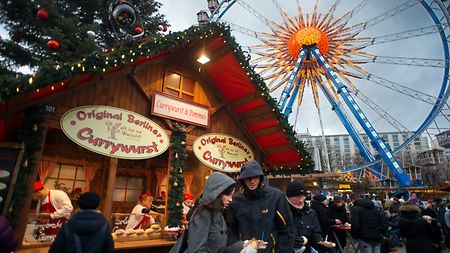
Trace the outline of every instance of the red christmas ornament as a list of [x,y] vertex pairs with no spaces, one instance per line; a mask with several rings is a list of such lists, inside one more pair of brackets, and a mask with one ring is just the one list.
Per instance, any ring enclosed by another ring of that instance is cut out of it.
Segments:
[[165,24],[163,27],[163,32],[166,32],[168,28]]
[[39,9],[37,13],[38,18],[40,18],[42,20],[47,20],[49,16],[48,12],[44,9]]
[[58,41],[54,40],[50,40],[47,42],[47,46],[51,49],[56,50],[58,49],[60,45]]
[[143,32],[142,28],[138,26],[139,27],[135,27],[134,30],[136,34],[141,34]]

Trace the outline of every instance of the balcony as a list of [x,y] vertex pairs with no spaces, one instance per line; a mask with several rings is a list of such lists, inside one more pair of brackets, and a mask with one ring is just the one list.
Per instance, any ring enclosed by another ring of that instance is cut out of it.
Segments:
[[424,157],[422,158],[418,158],[417,163],[419,164],[417,165],[424,166],[429,166],[436,165],[436,164],[433,158],[431,157]]
[[450,130],[441,133],[437,135],[436,136],[437,141],[440,146],[446,148],[450,148]]

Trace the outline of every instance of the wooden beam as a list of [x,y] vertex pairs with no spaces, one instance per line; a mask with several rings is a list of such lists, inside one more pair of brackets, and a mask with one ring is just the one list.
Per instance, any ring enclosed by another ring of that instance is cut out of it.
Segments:
[[293,149],[291,145],[282,145],[280,146],[268,148],[265,149],[267,153],[271,154],[276,153],[291,151],[295,151],[297,150]]
[[267,135],[268,135],[279,132],[283,132],[284,129],[277,125],[278,126],[274,126],[266,128],[253,132],[256,137]]
[[242,97],[232,101],[230,103],[233,107],[236,106],[250,102],[255,100],[262,97],[255,91],[255,92]]
[[107,220],[109,221],[111,220],[112,208],[112,203],[114,188],[115,187],[116,175],[118,164],[118,159],[116,158],[111,157],[110,160],[109,173],[108,177],[106,193],[103,211],[103,213]]
[[135,74],[131,74],[127,76],[128,78],[135,87],[137,88],[139,92],[144,98],[150,102],[151,102],[149,98],[143,89],[142,86],[139,81],[137,76]]
[[243,115],[241,115],[242,121],[245,124],[251,124],[257,122],[272,119],[276,118],[275,117],[275,116],[272,111],[273,110],[267,109],[269,110],[264,109],[266,110],[262,110],[256,111],[258,110],[253,110],[248,112]]
[[[34,164],[35,168],[31,169],[32,173],[28,174],[25,180],[26,184],[26,189],[25,196],[26,196],[24,200],[23,207],[19,212],[18,218],[20,217],[18,221],[15,230],[15,235],[20,244],[23,240],[25,233],[28,221],[27,216],[28,218],[29,208],[31,204],[34,184],[38,175],[38,168],[39,164],[43,151],[47,133],[48,129],[44,122],[42,126],[43,128],[43,137],[40,144],[41,148],[32,156],[36,158],[36,162]],[[23,161],[18,161],[21,163]]]
[[[238,126],[242,132],[246,134],[248,137],[253,146],[258,147],[264,157],[268,157],[267,156],[266,152],[262,149],[251,132],[242,124],[242,122],[239,117],[229,103],[225,103],[225,108],[231,116],[235,119]],[[227,101],[223,95],[218,89],[215,84],[210,78],[204,71],[201,71],[201,73],[199,73],[200,77],[201,80],[210,87],[210,88],[218,97],[221,101]]]
[[210,112],[210,116],[211,116],[218,111],[224,107],[224,103],[221,101],[220,103],[211,108]]

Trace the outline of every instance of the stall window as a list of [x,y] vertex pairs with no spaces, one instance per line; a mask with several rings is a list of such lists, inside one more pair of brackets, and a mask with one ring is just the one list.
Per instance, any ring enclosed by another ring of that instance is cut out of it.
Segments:
[[138,196],[142,193],[143,189],[143,182],[144,182],[142,177],[134,177],[122,176],[118,176],[116,179],[116,183],[113,194],[113,201],[123,201],[127,202],[134,201],[138,201]]
[[54,171],[48,177],[45,183],[46,187],[53,189],[57,189],[65,191],[70,193],[73,189],[80,188],[82,191],[86,186],[86,180],[83,166],[64,164],[58,163]]
[[186,77],[170,71],[167,71],[164,80],[164,86],[163,91],[168,94],[176,96],[176,97],[181,98],[192,101],[194,100],[195,81]]

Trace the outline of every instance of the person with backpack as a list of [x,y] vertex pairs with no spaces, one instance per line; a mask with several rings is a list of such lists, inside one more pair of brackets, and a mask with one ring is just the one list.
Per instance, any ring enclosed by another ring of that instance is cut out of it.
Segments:
[[85,192],[87,193],[81,194],[77,202],[81,210],[72,216],[68,222],[63,225],[60,232],[58,233],[49,250],[49,253],[58,253],[62,252],[67,253],[112,253],[114,250],[114,242],[111,233],[111,229],[107,220],[106,219],[97,208],[100,202],[100,198],[95,192]]

